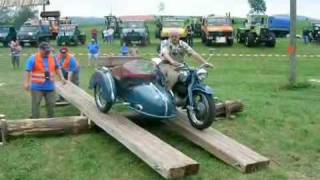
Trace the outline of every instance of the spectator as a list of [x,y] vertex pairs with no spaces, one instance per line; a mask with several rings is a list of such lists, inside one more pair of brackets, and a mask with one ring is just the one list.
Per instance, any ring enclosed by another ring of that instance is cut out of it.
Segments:
[[304,43],[307,44],[310,42],[311,42],[310,32],[311,31],[306,28],[304,28],[303,33],[303,35]]
[[100,48],[98,44],[96,43],[95,39],[92,39],[91,41],[91,45],[90,43],[87,48],[89,52],[88,65],[88,67],[91,67],[93,60],[96,68],[97,66],[97,61],[99,56],[99,52]]
[[107,29],[107,41],[110,45],[112,43],[114,34],[114,29],[110,27]]
[[97,37],[98,31],[97,33],[97,28],[96,30],[95,28],[91,30],[92,39],[94,39],[97,44],[98,42]]
[[37,53],[29,58],[27,62],[26,71],[25,76],[24,89],[31,92],[32,110],[32,118],[40,118],[40,105],[43,97],[45,98],[47,111],[47,116],[50,118],[54,117],[55,97],[56,99],[55,92],[55,75],[57,74],[62,81],[65,82],[59,65],[51,54],[51,48],[49,44],[44,42],[39,45],[39,49]]
[[193,45],[193,31],[191,26],[187,26],[187,43],[190,44],[188,45],[192,47]]
[[10,42],[11,56],[12,63],[13,67],[13,69],[19,68],[20,66],[20,58],[22,50],[22,48],[18,40],[14,41],[14,40]]
[[128,56],[129,54],[129,46],[128,48],[127,43],[124,42],[120,50],[121,51],[121,55],[124,56]]

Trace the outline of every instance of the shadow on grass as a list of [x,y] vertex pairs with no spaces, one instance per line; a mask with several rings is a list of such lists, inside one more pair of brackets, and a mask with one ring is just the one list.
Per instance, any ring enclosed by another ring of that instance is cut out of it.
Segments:
[[296,91],[304,89],[315,88],[315,86],[309,82],[296,82],[298,83],[290,84],[286,84],[282,86],[281,85],[279,89],[282,90]]

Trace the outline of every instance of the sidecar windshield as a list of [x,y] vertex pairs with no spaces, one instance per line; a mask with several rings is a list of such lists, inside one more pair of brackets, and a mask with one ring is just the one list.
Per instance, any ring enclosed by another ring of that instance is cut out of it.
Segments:
[[113,72],[114,76],[118,79],[147,79],[153,79],[155,76],[156,69],[153,63],[149,61],[141,60],[135,60],[128,62],[119,67],[114,69]]
[[124,64],[123,67],[125,69],[130,73],[135,74],[154,74],[155,70],[155,66],[151,62],[143,60],[135,60]]

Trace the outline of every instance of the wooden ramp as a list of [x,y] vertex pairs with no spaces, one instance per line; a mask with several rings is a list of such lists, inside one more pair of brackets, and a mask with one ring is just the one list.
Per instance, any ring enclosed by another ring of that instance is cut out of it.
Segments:
[[249,148],[241,144],[227,136],[216,130],[212,128],[207,129],[203,131],[197,130],[191,127],[187,119],[186,113],[179,111],[179,114],[177,120],[166,124],[172,130],[179,133],[187,139],[191,141],[204,149],[223,161],[228,164],[238,169],[242,172],[246,173],[253,172],[260,169],[264,168],[268,166],[270,162],[270,160],[263,156],[255,152]]
[[63,85],[61,83],[57,83],[57,92],[65,98],[69,102],[80,110],[93,122],[125,146],[132,152],[140,158],[161,175],[165,178],[171,179],[174,178],[180,178],[189,175],[197,174],[199,170],[199,164],[182,153],[145,130],[124,117],[116,114],[111,113],[107,115],[102,113],[97,109],[93,98],[87,93],[76,86],[68,82],[67,84]]

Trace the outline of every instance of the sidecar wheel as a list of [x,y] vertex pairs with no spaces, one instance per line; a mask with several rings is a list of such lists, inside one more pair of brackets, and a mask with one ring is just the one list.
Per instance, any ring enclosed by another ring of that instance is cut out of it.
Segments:
[[214,100],[210,95],[202,93],[203,92],[195,92],[193,96],[194,104],[194,110],[188,109],[187,113],[190,122],[193,127],[199,130],[202,130],[210,127],[215,119],[215,105]]
[[98,108],[101,112],[106,113],[111,109],[112,105],[112,103],[106,101],[106,100],[103,96],[103,90],[99,84],[97,84],[94,89],[94,92],[95,102]]

